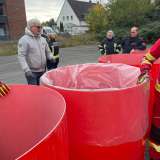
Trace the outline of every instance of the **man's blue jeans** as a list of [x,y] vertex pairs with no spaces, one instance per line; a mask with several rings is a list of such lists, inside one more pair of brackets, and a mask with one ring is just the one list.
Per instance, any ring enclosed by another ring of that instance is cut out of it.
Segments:
[[43,72],[32,72],[34,76],[35,77],[27,77],[26,75],[26,77],[28,84],[33,85],[39,85],[40,83],[40,77],[45,73]]

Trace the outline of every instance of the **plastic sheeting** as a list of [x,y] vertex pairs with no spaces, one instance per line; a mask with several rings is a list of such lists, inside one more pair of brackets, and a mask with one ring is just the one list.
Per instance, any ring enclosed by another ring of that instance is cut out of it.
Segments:
[[64,97],[67,103],[67,112],[69,132],[70,152],[70,160],[107,160],[105,159],[113,160],[117,159],[130,160],[142,160],[144,157],[144,136],[146,133],[148,126],[148,85],[144,83],[140,85],[136,85],[137,78],[140,72],[138,68],[126,65],[120,64],[84,64],[80,65],[76,65],[59,68],[46,73],[41,78],[41,84],[59,91]]
[[79,65],[69,66],[59,68],[59,69],[52,71],[48,73],[45,81],[45,76],[42,80],[43,82],[43,80],[51,85],[68,89],[107,89],[108,91],[109,87],[111,90],[116,89],[130,87],[135,85],[137,81],[137,77],[140,73],[139,69],[138,68],[134,68],[130,66],[118,64],[98,65],[100,64],[83,64]]
[[16,85],[10,86],[11,90],[8,95],[0,99],[0,160],[14,160],[12,159],[22,160],[68,160],[68,142],[66,120],[65,114],[66,110],[65,102],[63,98],[60,94],[55,91],[43,87],[31,86],[20,86]]

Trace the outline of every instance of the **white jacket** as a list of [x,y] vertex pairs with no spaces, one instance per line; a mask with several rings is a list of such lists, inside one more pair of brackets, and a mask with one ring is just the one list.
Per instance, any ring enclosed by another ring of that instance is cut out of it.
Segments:
[[32,35],[34,34],[29,30],[26,27],[25,34],[22,38],[21,37],[18,43],[18,59],[22,68],[24,71],[25,72],[29,71],[36,72],[44,72],[46,68],[46,60],[48,59],[52,59],[53,57],[50,51],[47,43],[45,39],[39,35],[39,36]]

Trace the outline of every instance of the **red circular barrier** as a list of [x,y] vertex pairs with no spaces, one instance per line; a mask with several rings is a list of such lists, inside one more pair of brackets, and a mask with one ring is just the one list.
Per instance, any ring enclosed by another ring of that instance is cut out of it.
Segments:
[[[138,67],[140,67],[142,60],[145,54],[140,52],[138,51],[134,54],[135,53],[131,54],[124,54],[108,55],[100,56],[98,60],[99,63],[121,63],[130,65]],[[151,71],[150,89],[150,94],[149,111],[149,118],[150,116],[149,121],[150,121],[149,124],[151,125],[152,112],[153,106],[155,102],[155,86],[156,80],[160,70],[160,59],[158,59],[153,65]],[[150,126],[149,128],[148,132],[149,134]],[[137,53],[139,52],[139,54]]]
[[35,159],[42,160],[68,160],[68,141],[66,124],[65,109],[65,102],[63,98],[60,94],[55,91],[48,89],[44,87],[31,86],[19,85],[10,86],[11,90],[8,95],[0,99],[0,154],[0,160],[11,160],[15,159],[20,160],[31,160]]
[[118,64],[83,64],[81,65],[77,65],[62,67],[48,72],[42,76],[41,83],[46,86],[57,90],[63,95],[67,103],[67,112],[69,132],[70,156],[70,160],[110,160],[120,159],[127,160],[140,160],[144,159],[144,136],[146,133],[148,126],[148,112],[147,114],[148,106],[148,88],[146,83],[140,85],[136,85],[137,78],[140,72],[138,68],[126,65]]

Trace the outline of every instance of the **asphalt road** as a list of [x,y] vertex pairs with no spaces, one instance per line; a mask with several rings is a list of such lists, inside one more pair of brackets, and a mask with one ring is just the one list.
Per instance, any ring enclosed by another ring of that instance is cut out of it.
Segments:
[[[91,63],[97,62],[98,55],[96,53],[97,50],[96,45],[91,45],[89,46],[79,46],[68,48],[64,48],[60,50],[60,62],[59,66],[63,66],[72,64]],[[0,57],[0,80],[1,80],[7,83],[18,84],[26,84],[26,82],[23,71],[22,71],[17,59],[17,58],[16,54],[15,56],[4,56]]]

